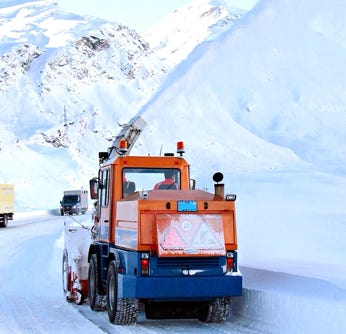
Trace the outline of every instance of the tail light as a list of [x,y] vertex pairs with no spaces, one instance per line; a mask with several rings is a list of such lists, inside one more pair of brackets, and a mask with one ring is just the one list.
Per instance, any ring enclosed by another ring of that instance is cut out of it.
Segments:
[[142,253],[141,256],[141,275],[144,276],[148,276],[149,274],[149,254],[147,253]]
[[226,254],[226,272],[231,272],[235,271],[235,255],[233,251],[228,251]]

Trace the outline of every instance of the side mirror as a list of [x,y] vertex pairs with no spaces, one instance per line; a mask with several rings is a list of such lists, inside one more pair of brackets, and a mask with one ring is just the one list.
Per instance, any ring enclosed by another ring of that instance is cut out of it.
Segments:
[[98,197],[98,191],[99,185],[98,178],[94,177],[96,178],[91,179],[89,182],[90,191],[90,195],[91,199],[97,199]]

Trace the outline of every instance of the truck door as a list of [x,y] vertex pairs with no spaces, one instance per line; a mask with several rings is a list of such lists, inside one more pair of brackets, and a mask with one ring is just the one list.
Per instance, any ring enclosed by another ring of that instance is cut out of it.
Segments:
[[99,178],[100,182],[100,186],[98,195],[99,209],[100,210],[99,215],[98,233],[99,239],[106,241],[110,240],[109,239],[110,227],[110,214],[111,192],[110,188],[111,184],[110,180],[111,172],[109,167],[108,169],[100,170]]

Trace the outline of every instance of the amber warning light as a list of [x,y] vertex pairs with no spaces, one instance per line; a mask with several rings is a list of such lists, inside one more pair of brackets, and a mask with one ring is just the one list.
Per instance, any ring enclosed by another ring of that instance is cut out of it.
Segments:
[[185,153],[184,143],[183,141],[179,141],[178,143],[177,141],[177,153],[181,155],[180,156],[184,155],[182,154]]
[[119,151],[121,154],[125,154],[126,153],[128,149],[127,142],[125,139],[121,139],[119,142]]

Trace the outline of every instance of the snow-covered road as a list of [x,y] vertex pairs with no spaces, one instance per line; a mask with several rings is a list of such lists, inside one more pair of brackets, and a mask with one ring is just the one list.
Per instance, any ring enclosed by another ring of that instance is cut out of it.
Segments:
[[61,265],[56,263],[57,257],[54,253],[54,245],[63,227],[63,218],[56,216],[47,216],[45,217],[32,217],[28,219],[19,219],[10,223],[7,228],[0,230],[1,249],[0,262],[1,273],[0,280],[0,303],[1,307],[0,316],[0,333],[103,333],[98,328],[87,320],[74,308],[67,304],[62,295],[61,275],[60,271]]
[[[39,216],[33,217],[19,218],[9,224],[7,228],[0,230],[0,308],[0,333],[116,333],[134,333],[134,326],[115,326],[109,323],[107,313],[99,313],[91,311],[88,305],[77,306],[66,302],[62,294],[61,271],[62,235],[64,220],[69,218],[57,216]],[[135,333],[161,333],[165,331],[172,333],[242,333],[246,334],[259,333],[322,333],[340,333],[346,331],[345,322],[339,322],[346,313],[346,290],[322,280],[242,267],[244,278],[244,296],[234,301],[233,308],[234,313],[224,324],[205,324],[195,320],[147,320],[141,312]],[[78,219],[88,219],[87,215]]]

